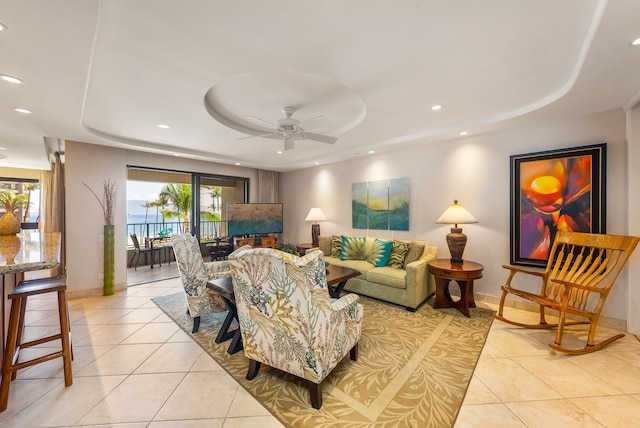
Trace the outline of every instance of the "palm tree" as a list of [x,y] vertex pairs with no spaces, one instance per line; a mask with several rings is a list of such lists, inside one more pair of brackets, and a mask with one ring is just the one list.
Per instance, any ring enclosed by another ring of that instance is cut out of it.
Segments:
[[23,217],[23,222],[25,223],[29,222],[30,216],[30,208],[31,202],[30,200],[31,192],[39,188],[39,183],[25,183],[24,188],[27,192],[27,202],[25,206],[25,209]]
[[178,185],[172,184],[168,184],[163,187],[160,193],[160,197],[166,196],[173,210],[164,210],[164,213],[170,214],[175,217],[183,221],[183,229],[186,233],[189,229],[189,218],[191,210],[192,195],[191,190],[191,185],[187,184],[182,184]]
[[166,195],[160,194],[156,200],[154,202],[154,206],[156,206],[156,222],[158,221],[157,216],[158,218],[158,209],[160,209],[160,213],[162,217],[162,224],[164,229],[165,219],[169,216],[165,216],[166,208],[169,204],[169,199]]
[[154,202],[146,201],[145,203],[141,205],[141,206],[146,208],[145,215],[145,219],[144,223],[146,224],[147,222],[148,212],[149,208],[155,207]]
[[217,186],[212,186],[208,188],[213,201],[212,203],[212,207],[213,211],[218,211],[220,210],[220,206],[221,188]]

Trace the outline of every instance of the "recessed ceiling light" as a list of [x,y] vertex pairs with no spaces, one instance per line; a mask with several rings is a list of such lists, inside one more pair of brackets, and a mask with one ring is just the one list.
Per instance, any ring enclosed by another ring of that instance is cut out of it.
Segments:
[[281,151],[277,151],[277,155],[278,153],[279,155],[284,153]]
[[14,108],[14,111],[25,114],[31,114],[32,112],[30,110],[22,108]]
[[435,111],[442,109],[442,105],[434,105],[430,108]]
[[640,45],[640,37],[633,40],[631,44],[635,46],[636,46]]
[[7,27],[1,23],[0,24],[0,31],[8,30],[7,29]]
[[158,124],[157,126],[160,128],[164,129],[168,129],[171,127],[165,124]]
[[468,135],[468,132],[467,131],[463,131],[458,135],[463,136]]
[[235,163],[236,166],[240,166],[241,164],[238,162]]
[[368,153],[370,154],[374,154],[375,153],[374,150],[369,150]]
[[313,163],[316,165],[319,165],[319,162],[317,161]]
[[4,147],[0,147],[0,150],[6,150],[8,149]]
[[12,76],[6,75],[0,75],[0,77],[1,79],[11,83],[17,83],[15,84],[22,83],[24,82],[20,79]]

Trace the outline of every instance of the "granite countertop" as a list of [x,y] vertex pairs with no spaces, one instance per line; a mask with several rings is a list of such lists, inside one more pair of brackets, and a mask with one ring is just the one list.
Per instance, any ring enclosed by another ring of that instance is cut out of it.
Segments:
[[0,236],[0,274],[4,274],[54,268],[59,265],[60,240],[60,233],[49,233],[26,231],[16,235]]

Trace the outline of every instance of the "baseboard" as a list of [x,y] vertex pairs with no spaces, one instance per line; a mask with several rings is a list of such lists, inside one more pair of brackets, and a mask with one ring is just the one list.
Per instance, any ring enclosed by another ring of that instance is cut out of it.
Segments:
[[[81,290],[77,290],[71,291],[67,288],[67,299],[74,299],[86,297],[90,297],[103,296],[103,287],[88,289]],[[114,289],[116,291],[124,290],[128,287],[126,283],[121,283],[119,284],[115,284]]]

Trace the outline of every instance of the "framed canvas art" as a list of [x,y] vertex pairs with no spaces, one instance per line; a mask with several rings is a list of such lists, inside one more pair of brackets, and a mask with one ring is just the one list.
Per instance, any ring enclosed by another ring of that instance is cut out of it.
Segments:
[[563,230],[592,233],[605,233],[606,215],[605,205],[606,199],[606,143],[594,145],[510,156],[511,213],[510,218],[511,263],[544,268],[547,262],[550,249],[557,231]]

